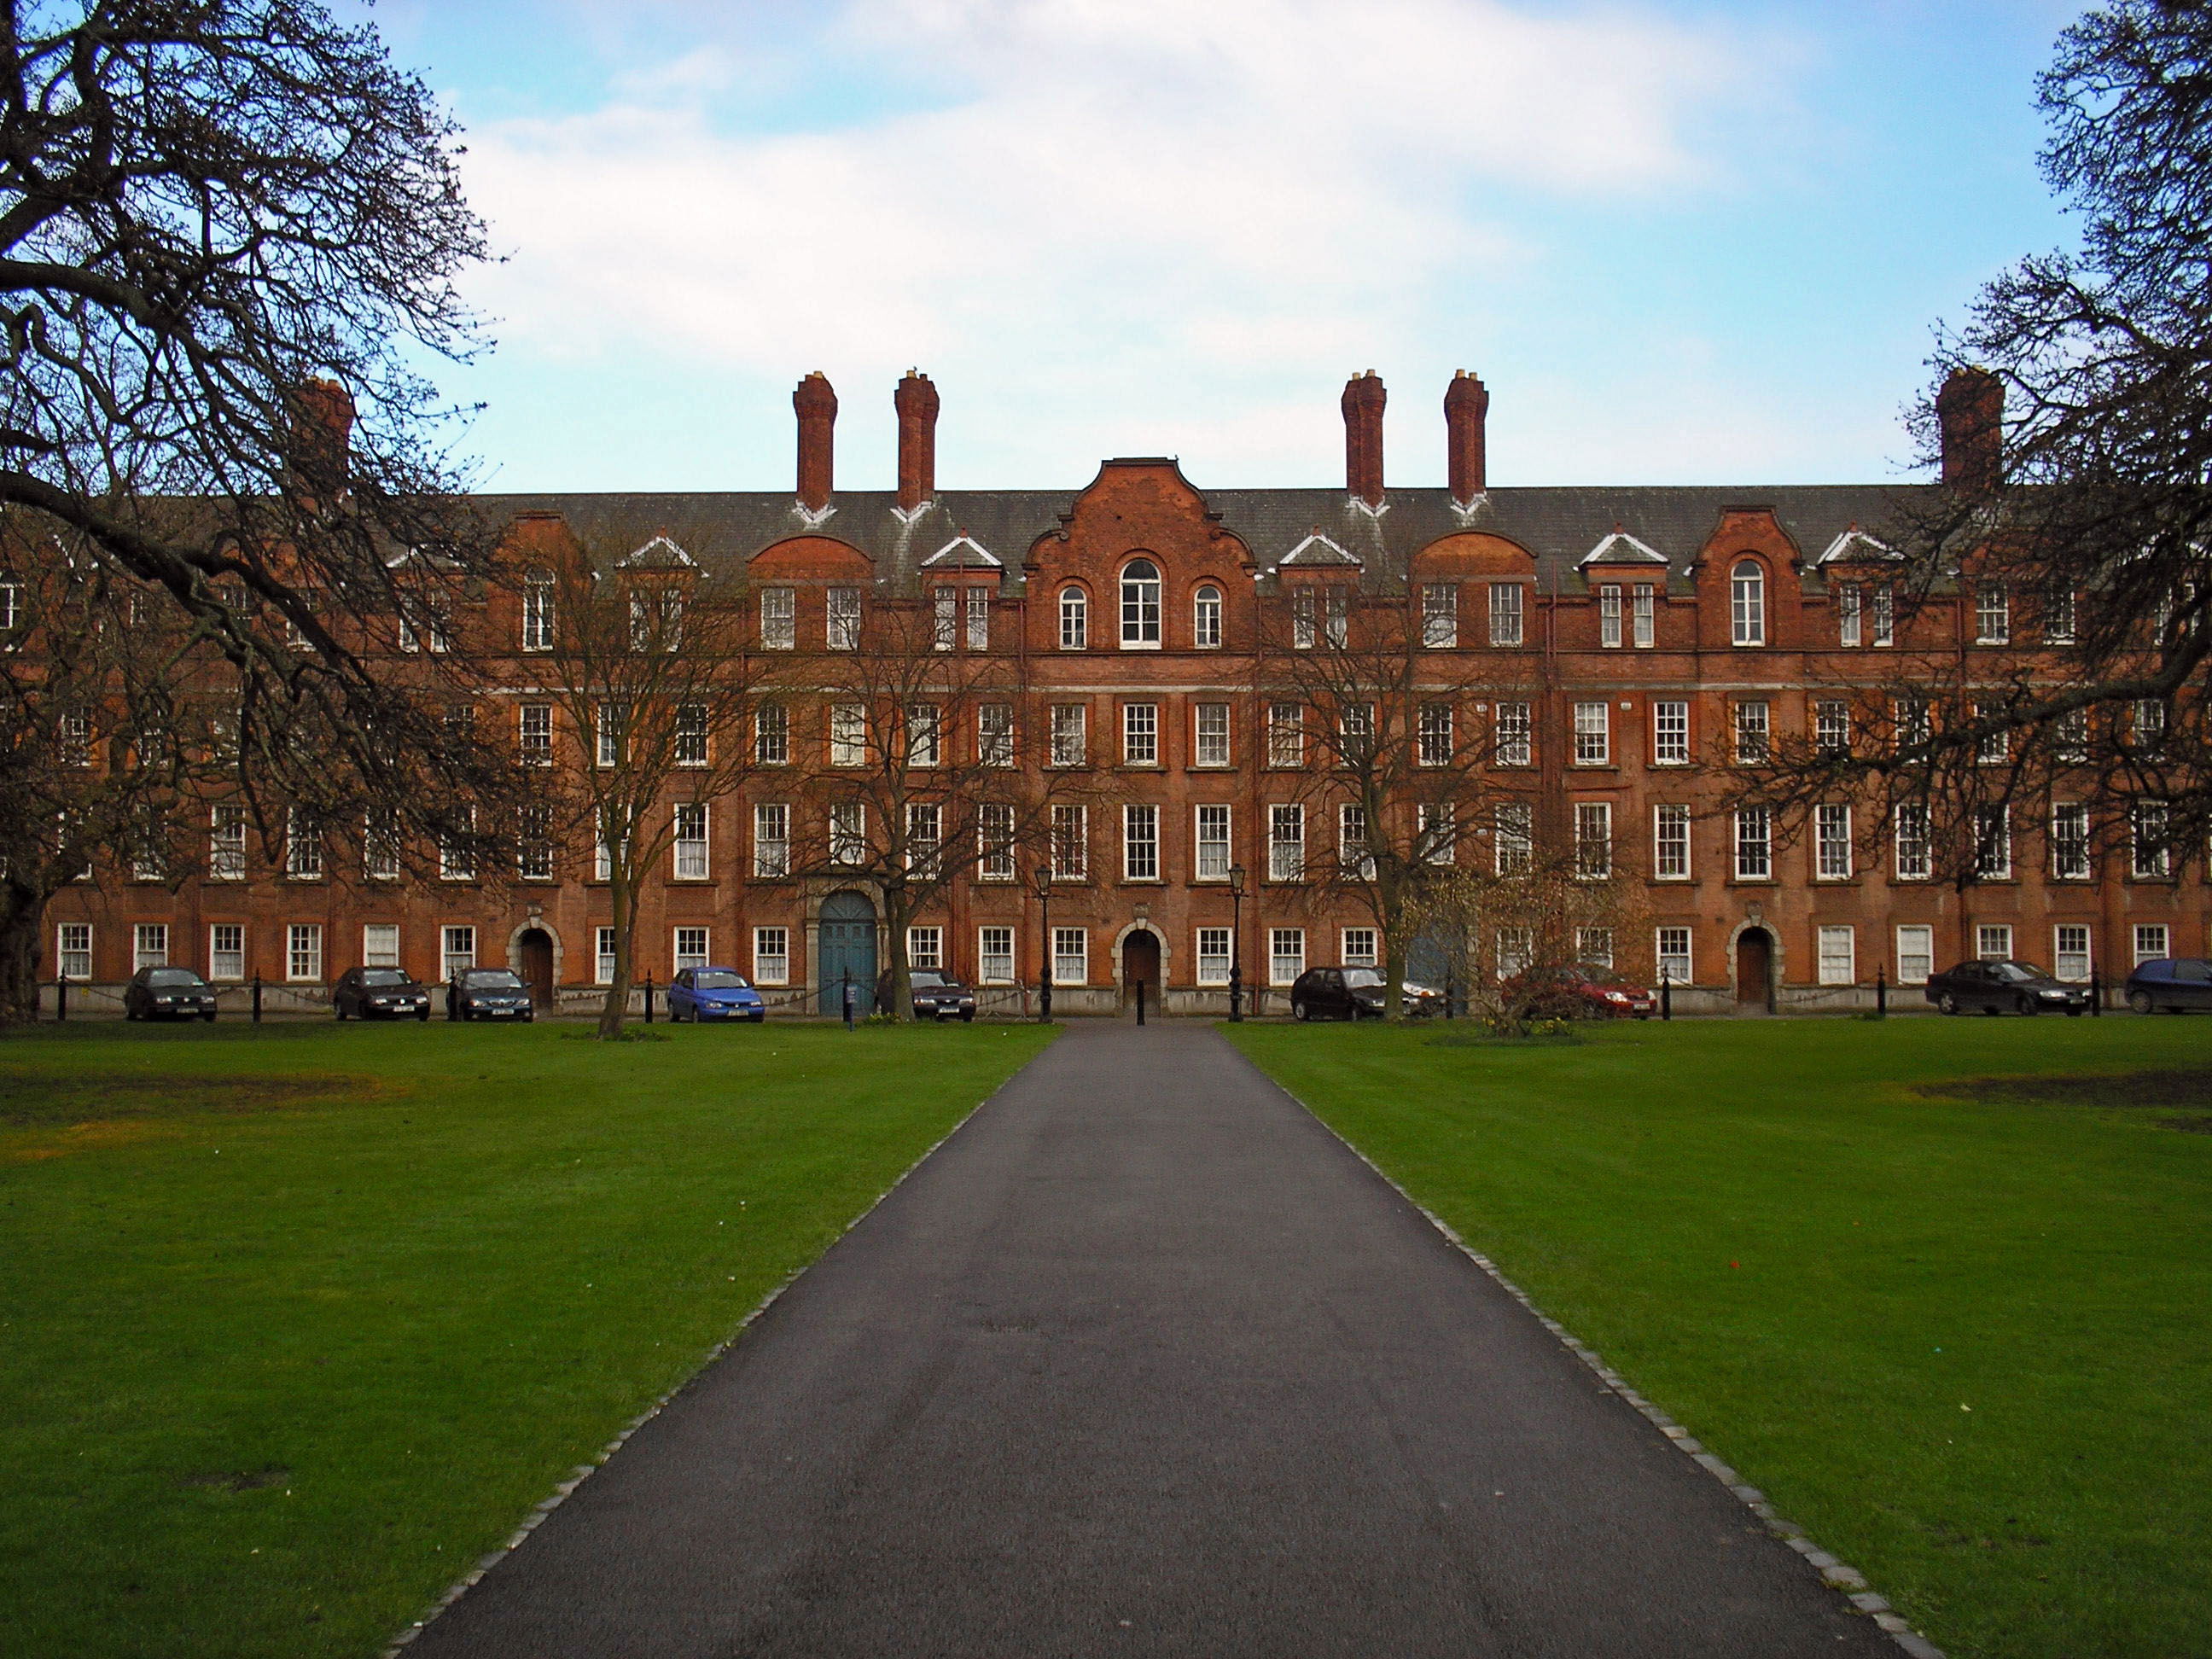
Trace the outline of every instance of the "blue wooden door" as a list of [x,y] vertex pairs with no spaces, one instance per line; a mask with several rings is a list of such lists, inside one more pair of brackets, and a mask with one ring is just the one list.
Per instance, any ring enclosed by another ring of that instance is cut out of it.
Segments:
[[827,896],[820,910],[818,939],[821,969],[819,1007],[822,1013],[842,1014],[843,988],[848,975],[855,988],[857,1012],[864,1015],[872,1011],[876,995],[877,963],[877,927],[873,905],[864,895],[844,890]]

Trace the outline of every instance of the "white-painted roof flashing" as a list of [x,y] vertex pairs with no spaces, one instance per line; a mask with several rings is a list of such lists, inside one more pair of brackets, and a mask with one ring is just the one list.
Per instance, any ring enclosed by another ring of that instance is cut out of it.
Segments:
[[1316,565],[1338,564],[1361,567],[1364,562],[1316,530],[1310,533],[1278,562],[1278,568],[1288,565],[1308,564]]
[[922,561],[923,568],[945,562],[959,565],[984,565],[995,568],[1004,568],[1002,562],[968,535],[963,533],[953,538]]
[[1578,567],[1596,564],[1651,564],[1663,566],[1668,562],[1664,556],[1646,544],[1623,531],[1616,531],[1605,538],[1580,561]]

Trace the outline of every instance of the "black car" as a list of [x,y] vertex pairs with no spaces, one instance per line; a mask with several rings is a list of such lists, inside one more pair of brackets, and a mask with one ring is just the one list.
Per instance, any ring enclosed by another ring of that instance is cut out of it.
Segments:
[[530,990],[518,975],[510,969],[478,968],[462,970],[453,976],[447,988],[447,1013],[449,1020],[501,1019],[531,1020],[535,1017]]
[[342,975],[331,991],[331,1006],[336,1019],[413,1018],[426,1022],[432,1012],[430,990],[399,969],[356,967]]
[[210,1023],[216,1018],[216,988],[192,969],[161,966],[138,969],[126,986],[123,1000],[127,1020],[198,1018]]
[[[955,1018],[972,1022],[975,1011],[975,994],[969,988],[939,969],[917,969],[910,970],[913,1012],[916,1019],[935,1019],[940,1021]],[[887,980],[883,993],[883,1000],[888,1001],[890,988]]]
[[2159,1011],[2177,1014],[2192,1009],[2212,1011],[2212,963],[2203,959],[2167,958],[2144,962],[2136,968],[2126,982],[2125,1000],[2130,1009],[2146,1015]]
[[2066,984],[2032,964],[2006,960],[1966,962],[1930,977],[1924,988],[1925,999],[1948,1016],[1975,1008],[1988,1015],[2010,1012],[2029,1016],[2045,1012],[2061,1012],[2077,1018],[2090,1006],[2090,993],[2086,987]]
[[[1387,981],[1382,971],[1371,967],[1319,967],[1309,969],[1294,981],[1291,992],[1291,1012],[1295,1019],[1382,1018],[1386,1014]],[[1442,1010],[1442,994],[1430,988],[1408,982],[1403,985],[1404,1012],[1409,1016],[1422,1017]]]

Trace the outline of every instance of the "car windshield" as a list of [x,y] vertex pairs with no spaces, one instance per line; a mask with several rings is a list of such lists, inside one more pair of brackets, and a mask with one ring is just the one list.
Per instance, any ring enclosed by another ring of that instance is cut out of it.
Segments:
[[362,971],[360,982],[365,987],[380,988],[406,986],[411,982],[405,972],[394,969],[368,969]]
[[915,969],[911,971],[911,984],[915,989],[936,988],[946,983],[944,975],[937,970]]
[[1352,989],[1378,988],[1385,983],[1382,974],[1371,968],[1350,968],[1344,970],[1344,980],[1346,987]]
[[477,969],[468,971],[462,975],[463,983],[471,988],[485,989],[522,989],[522,982],[514,972],[505,969]]
[[196,970],[182,968],[161,968],[149,973],[147,982],[149,986],[162,988],[198,988],[204,983]]
[[707,969],[696,972],[692,982],[695,989],[735,989],[750,988],[744,977],[732,971],[721,969]]
[[2021,963],[2005,961],[1989,964],[1992,977],[2008,982],[2016,983],[2033,982],[2049,977],[2039,969]]

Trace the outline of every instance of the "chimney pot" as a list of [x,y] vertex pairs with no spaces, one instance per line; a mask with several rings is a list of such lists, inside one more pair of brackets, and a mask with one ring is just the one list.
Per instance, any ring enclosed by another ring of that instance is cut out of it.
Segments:
[[894,400],[898,428],[897,472],[898,498],[901,508],[909,513],[934,497],[934,431],[939,410],[939,396],[929,378],[911,368],[896,388]]
[[1993,374],[1983,368],[1961,367],[1950,371],[1936,397],[1941,451],[1941,478],[1944,484],[1966,493],[1983,494],[1994,492],[2002,482],[2004,398],[2002,382]]
[[834,486],[834,426],[838,407],[834,390],[822,372],[816,370],[797,385],[793,399],[798,423],[797,491],[799,501],[811,511],[818,512],[827,505]]
[[1346,426],[1347,490],[1370,507],[1380,507],[1384,495],[1382,422],[1387,395],[1382,383],[1371,369],[1348,380],[1340,403]]
[[1453,501],[1465,505],[1486,491],[1486,418],[1490,396],[1480,378],[1462,369],[1455,373],[1443,401],[1446,418],[1449,494]]

